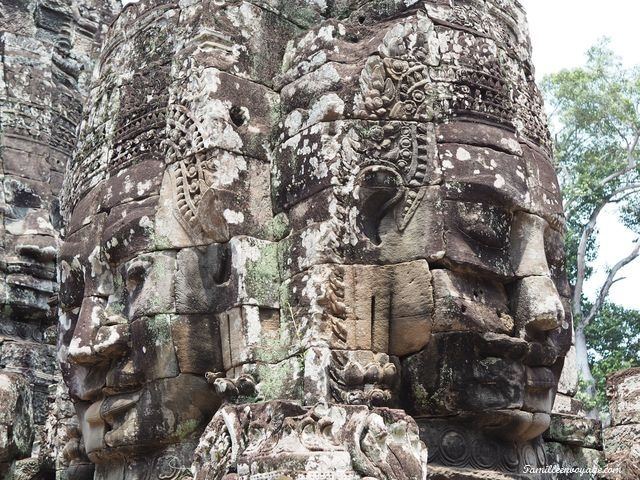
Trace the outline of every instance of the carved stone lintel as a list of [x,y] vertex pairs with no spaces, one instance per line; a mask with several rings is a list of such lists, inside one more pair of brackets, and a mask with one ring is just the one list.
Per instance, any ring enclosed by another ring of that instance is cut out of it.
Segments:
[[418,429],[412,418],[400,410],[331,404],[320,404],[313,407],[304,407],[294,402],[274,401],[250,405],[227,406],[218,411],[204,433],[195,454],[193,468],[196,480],[221,480],[233,471],[240,480],[262,480],[282,478],[303,478],[307,480],[355,480],[371,478],[382,480],[411,480],[426,479],[427,450],[418,437]]

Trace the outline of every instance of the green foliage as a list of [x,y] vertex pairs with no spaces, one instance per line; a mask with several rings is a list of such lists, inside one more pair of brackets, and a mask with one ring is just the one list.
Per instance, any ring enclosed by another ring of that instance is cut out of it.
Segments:
[[596,381],[596,406],[606,409],[607,404],[606,395],[606,377],[616,371],[640,365],[640,311],[626,309],[618,305],[606,303],[596,317],[587,327],[585,331],[589,348],[589,360],[593,375]]
[[[570,280],[575,280],[576,255],[580,237],[593,213],[599,206],[612,202],[618,203],[622,221],[631,228],[640,231],[640,194],[637,188],[618,193],[622,189],[640,183],[640,169],[636,166],[629,169],[630,161],[637,159],[638,149],[634,142],[640,130],[640,68],[624,69],[620,60],[611,50],[607,39],[603,39],[587,52],[587,62],[583,67],[564,70],[546,77],[543,81],[542,88],[550,114],[550,124],[554,134],[555,152],[565,203],[565,212],[568,218],[568,234],[567,242]],[[597,245],[593,236],[589,241],[587,252],[587,265],[594,260]],[[585,279],[590,275],[591,269],[586,269]]]
[[[585,380],[581,377],[578,378],[577,392],[575,396],[575,399],[581,402],[582,405],[586,411],[591,411],[595,409],[606,410],[608,406],[606,402],[606,397],[599,395],[600,391],[598,390],[596,395],[597,396],[593,397],[587,393],[589,391],[590,383]],[[604,397],[604,403],[601,402]]]

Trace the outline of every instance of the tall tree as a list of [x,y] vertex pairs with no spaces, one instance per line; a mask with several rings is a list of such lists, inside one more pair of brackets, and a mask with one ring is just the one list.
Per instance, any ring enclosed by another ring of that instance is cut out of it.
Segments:
[[640,171],[638,159],[640,136],[640,68],[624,68],[620,59],[612,52],[608,39],[603,39],[588,51],[585,66],[564,70],[546,77],[542,86],[550,112],[550,125],[555,134],[556,157],[558,164],[560,181],[563,186],[568,233],[567,245],[569,260],[569,273],[573,288],[572,306],[574,317],[577,364],[580,376],[587,385],[587,395],[595,396],[594,380],[588,361],[588,347],[585,331],[602,310],[612,286],[621,279],[620,270],[640,256],[640,241],[636,240],[633,248],[621,255],[619,261],[609,269],[595,301],[587,303],[584,296],[584,284],[591,274],[596,252],[597,221],[607,206],[614,205],[623,223],[640,234]]

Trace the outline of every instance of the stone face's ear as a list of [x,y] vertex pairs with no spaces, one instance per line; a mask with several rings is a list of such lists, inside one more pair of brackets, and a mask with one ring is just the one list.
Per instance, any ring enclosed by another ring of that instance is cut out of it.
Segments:
[[390,169],[372,167],[362,171],[356,179],[356,186],[358,190],[356,203],[358,211],[357,226],[366,237],[375,245],[379,245],[381,241],[379,228],[382,218],[403,198],[405,189],[398,173]]

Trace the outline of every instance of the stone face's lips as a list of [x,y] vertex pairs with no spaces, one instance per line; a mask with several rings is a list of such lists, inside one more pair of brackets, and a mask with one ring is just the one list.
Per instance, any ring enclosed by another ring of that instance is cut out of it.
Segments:
[[485,356],[493,356],[522,362],[525,365],[532,367],[550,367],[555,364],[559,355],[558,347],[548,344],[526,340],[508,335],[492,333],[483,334],[479,343],[479,349],[481,354]]
[[97,423],[102,423],[101,410],[103,400],[95,402],[89,406],[84,415],[85,421],[90,424]]
[[136,404],[140,398],[142,392],[138,391],[107,397],[102,401],[102,405],[100,409],[100,415],[105,422],[112,423],[115,418],[120,416]]
[[551,369],[542,367],[536,368],[527,368],[526,372],[526,385],[528,389],[537,390],[543,390],[555,388],[557,381],[555,376]]

